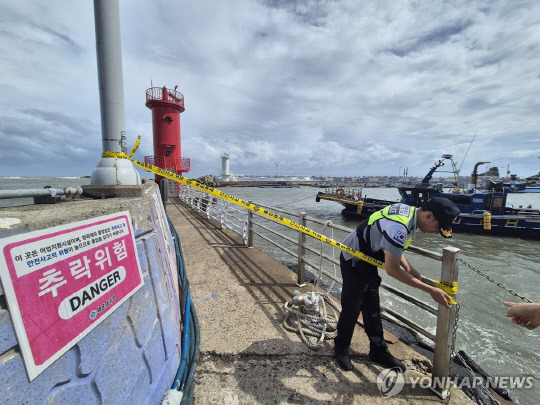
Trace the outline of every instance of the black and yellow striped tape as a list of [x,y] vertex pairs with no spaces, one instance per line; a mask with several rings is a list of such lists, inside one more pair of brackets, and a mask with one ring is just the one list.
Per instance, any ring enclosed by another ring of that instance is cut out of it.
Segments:
[[[136,165],[148,171],[163,177],[199,190],[243,207],[249,210],[281,223],[293,229],[301,232],[325,243],[329,244],[350,254],[361,260],[385,270],[386,270],[385,263],[349,247],[326,236],[273,212],[209,186],[187,178],[165,169],[132,159],[132,157],[140,143],[140,136],[131,151],[129,156],[122,152],[118,153],[114,152],[103,152],[102,158],[118,158],[131,160]],[[451,296],[457,294],[457,282],[430,280],[422,277],[422,281],[427,282],[440,288]],[[457,303],[453,300],[452,304]]]

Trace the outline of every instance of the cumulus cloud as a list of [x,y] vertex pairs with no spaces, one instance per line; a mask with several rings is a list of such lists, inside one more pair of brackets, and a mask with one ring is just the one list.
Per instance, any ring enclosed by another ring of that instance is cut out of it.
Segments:
[[[325,175],[396,175],[401,167],[409,167],[409,174],[423,175],[442,153],[452,153],[459,162],[469,153],[463,166],[465,173],[478,161],[488,161],[525,177],[539,172],[540,141],[537,97],[540,87],[537,70],[540,60],[540,5],[533,1],[456,2],[359,2],[351,0],[316,1],[250,0],[180,2],[140,0],[120,3],[126,127],[130,144],[141,134],[143,141],[136,158],[153,155],[151,113],[145,106],[145,90],[152,86],[177,87],[185,97],[186,111],[181,115],[183,155],[192,159],[190,177],[220,173],[222,152],[230,153],[230,170],[238,174],[273,174],[278,164],[280,174]],[[41,2],[27,0],[6,5],[0,21],[1,106],[0,135],[0,175],[90,175],[102,151],[92,2],[77,2],[68,7],[60,0]],[[19,161],[16,165],[5,162],[7,157]],[[58,164],[45,163],[54,155]]]

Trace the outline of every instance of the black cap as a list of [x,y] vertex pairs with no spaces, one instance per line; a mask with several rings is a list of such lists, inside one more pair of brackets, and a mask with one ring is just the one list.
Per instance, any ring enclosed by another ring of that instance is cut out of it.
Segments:
[[452,232],[451,227],[454,220],[460,213],[460,211],[454,203],[447,198],[439,197],[433,197],[424,204],[423,210],[430,211],[433,213],[439,224],[440,233],[443,237],[448,238],[452,237]]

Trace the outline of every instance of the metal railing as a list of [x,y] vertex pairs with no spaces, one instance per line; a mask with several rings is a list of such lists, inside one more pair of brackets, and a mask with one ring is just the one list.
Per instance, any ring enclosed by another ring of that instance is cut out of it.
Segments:
[[160,156],[150,155],[145,157],[145,163],[157,166],[161,168],[172,169],[172,171],[176,173],[182,171],[180,172],[185,172],[190,171],[190,158],[182,157],[164,156]]
[[172,90],[165,87],[153,87],[146,90],[146,99],[147,103],[154,101],[163,101],[176,104],[184,108],[184,98],[183,94],[175,90],[176,89]]
[[[335,283],[341,285],[342,281],[336,270],[339,266],[340,249],[325,244],[314,238],[246,208],[187,186],[182,186],[179,196],[182,200],[208,217],[221,223],[223,229],[231,229],[242,237],[247,247],[255,246],[255,237],[266,243],[264,250],[268,253],[280,256],[283,252],[296,259],[297,285],[305,286],[307,270],[314,275],[321,272],[326,279],[326,288],[331,289]],[[432,389],[439,397],[444,398],[448,395],[452,357],[454,349],[456,309],[455,305],[448,309],[441,305],[436,308],[384,282],[382,288],[394,295],[411,303],[436,317],[436,334],[431,333],[424,327],[382,304],[380,309],[389,316],[391,320],[425,337],[434,342],[434,356],[432,376],[446,383],[435,385]],[[346,234],[351,233],[353,229],[308,216],[304,212],[297,213],[274,207],[258,205],[335,240],[342,240]],[[440,280],[457,281],[458,271],[457,255],[460,249],[452,248],[444,248],[442,254],[411,246],[408,251],[442,263]],[[429,283],[434,281],[427,279],[422,280]]]

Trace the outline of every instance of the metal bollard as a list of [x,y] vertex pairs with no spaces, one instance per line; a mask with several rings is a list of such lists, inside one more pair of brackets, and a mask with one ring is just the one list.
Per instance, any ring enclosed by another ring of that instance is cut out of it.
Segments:
[[[448,397],[451,378],[450,373],[450,364],[451,358],[454,323],[456,314],[456,306],[454,305],[448,309],[439,304],[438,309],[433,365],[431,390],[442,399]],[[457,282],[458,278],[458,263],[455,258],[461,249],[450,247],[443,248],[443,255],[441,275],[441,280],[453,281]]]

